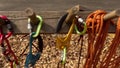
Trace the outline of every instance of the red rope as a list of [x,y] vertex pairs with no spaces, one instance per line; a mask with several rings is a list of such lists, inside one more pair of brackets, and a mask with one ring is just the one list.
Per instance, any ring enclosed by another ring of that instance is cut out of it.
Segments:
[[[8,57],[8,61],[9,60],[11,64],[11,68],[13,68],[13,62],[15,62],[18,66],[19,62],[18,64],[18,59],[17,58],[12,50],[8,40],[8,36],[9,36],[9,38],[12,33],[9,33],[10,35],[6,35],[6,38],[5,36],[4,41],[6,42],[6,46],[8,47],[3,46],[5,49],[5,51],[3,51],[4,56]],[[1,43],[4,44],[4,42]]]

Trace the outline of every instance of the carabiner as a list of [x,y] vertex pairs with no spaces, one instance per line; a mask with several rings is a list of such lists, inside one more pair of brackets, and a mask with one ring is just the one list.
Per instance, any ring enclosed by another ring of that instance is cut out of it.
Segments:
[[[76,33],[80,35],[82,35],[87,31],[87,27],[85,22],[84,22],[82,18],[78,17],[76,17],[77,21],[75,19],[74,22],[76,23],[75,28]],[[78,27],[82,26],[79,24],[83,24],[84,28],[81,32],[80,32]]]
[[66,58],[66,47],[64,47],[62,57],[62,64],[65,64]]
[[[43,20],[41,16],[37,15],[36,15],[39,20],[39,25],[38,23],[37,29],[34,35],[33,36],[34,38],[38,36],[40,32],[43,22]],[[30,17],[28,20],[29,24],[30,22]]]

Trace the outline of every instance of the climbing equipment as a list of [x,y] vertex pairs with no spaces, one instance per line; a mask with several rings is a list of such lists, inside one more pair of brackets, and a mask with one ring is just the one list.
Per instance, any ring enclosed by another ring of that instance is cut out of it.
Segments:
[[101,53],[104,46],[104,44],[107,34],[109,26],[109,25],[112,21],[111,20],[107,21],[103,21],[103,18],[106,13],[106,12],[102,10],[98,10],[94,12],[89,15],[88,16],[86,20],[87,29],[88,37],[88,52],[86,60],[84,67],[85,68],[96,68],[98,63],[99,62]]
[[[77,34],[82,35],[86,32],[87,29],[86,24],[80,16],[79,16],[74,17],[78,19],[77,20],[75,23],[75,29]],[[81,30],[82,30],[82,31],[81,32]]]
[[83,36],[87,30],[87,28],[86,24],[80,16],[76,15],[75,18],[77,20],[74,20],[75,24],[75,29],[76,33],[80,35],[78,41],[79,43],[81,41],[80,45],[81,45],[79,52],[78,67],[79,68],[79,67],[81,56],[83,44]]
[[[106,21],[108,22],[103,23],[103,18],[106,13],[107,12],[100,10],[98,10],[94,12],[89,15],[88,16],[86,20],[87,27],[88,29],[87,28],[88,36],[88,53],[87,58],[85,64],[85,68],[89,68],[87,67],[92,68],[92,66],[96,67],[96,64],[99,62],[95,60],[95,65],[93,65],[94,58],[95,59],[99,57],[95,55],[100,55],[101,51],[103,47],[104,42],[107,34],[108,28],[110,22]],[[98,33],[97,39],[95,43],[95,38],[97,34]]]
[[61,58],[63,62],[61,63],[64,64],[65,63],[66,57],[66,47],[64,47],[63,52]]
[[78,41],[78,43],[79,41],[81,46],[79,52],[78,64],[78,68],[79,68],[80,63],[81,59],[81,56],[83,48],[83,41],[84,43],[83,37],[85,36],[81,35],[80,34]]
[[41,49],[41,45],[43,45],[43,42],[41,36],[38,35],[37,40],[38,38],[38,46],[39,44],[38,48],[39,48],[38,52],[34,55],[32,53],[32,44],[34,43],[32,43],[34,39],[33,36],[35,33],[33,31],[32,34],[30,36],[30,40],[29,44],[30,48],[29,52],[26,58],[25,64],[25,68],[29,68],[29,64],[31,64],[31,66],[34,66],[37,60],[39,60],[40,56],[41,56],[42,50],[39,49]]
[[[111,60],[116,55],[117,49],[119,47],[119,44],[120,44],[120,17],[119,17],[117,22],[116,32],[115,32],[115,35],[112,41],[112,43],[110,44],[110,47],[109,47],[107,54],[105,55],[105,57],[103,58],[103,62],[101,63],[101,68],[108,68],[109,66],[112,66],[112,68],[118,68],[119,67],[120,61],[119,59],[120,59],[120,56],[117,57],[117,58],[114,58],[112,61],[113,63],[111,64]],[[114,61],[114,62],[113,61]]]
[[[32,32],[32,27],[30,23],[30,19],[28,19],[28,28],[30,32],[30,40],[29,44],[30,48],[29,52],[26,58],[25,64],[25,68],[29,68],[29,65],[34,66],[37,60],[39,60],[40,57],[43,49],[43,41],[40,35],[39,35],[42,25],[42,21],[43,21],[41,17],[37,15],[37,16],[40,21],[37,28],[36,32]],[[38,39],[38,49],[39,47],[38,51],[35,55],[33,54],[32,53],[32,47],[33,43],[32,43],[34,39]]]
[[[63,52],[62,59],[62,64],[65,64],[66,55],[66,51],[70,45],[70,41],[73,30],[75,23],[73,21],[72,24],[68,33],[66,36],[67,37],[61,37],[57,36],[56,41],[56,47],[60,49],[61,50],[63,50],[64,54]],[[58,33],[62,27],[64,21],[68,14],[67,12],[65,15],[61,17],[59,21],[57,26],[56,33]]]
[[[39,35],[43,22],[43,20],[41,16],[37,15],[37,17],[39,20],[39,21],[36,32],[33,36],[33,37],[37,37]],[[32,29],[30,23],[30,19],[28,19],[28,26],[29,24],[28,29],[32,30],[30,29]]]
[[[10,63],[11,64],[11,68],[17,68],[15,67],[19,68],[19,63],[17,58],[12,50],[8,39],[13,33],[13,29],[11,23],[11,21],[5,16],[1,15],[0,18],[1,19],[2,19],[4,23],[0,26],[0,46],[1,44],[3,54],[7,59]],[[4,34],[2,29],[2,25],[6,25],[8,30],[10,31],[6,34]],[[5,44],[6,41],[6,46]],[[2,23],[2,22],[1,21],[1,23]]]
[[66,18],[68,14],[67,12],[66,14],[65,14],[60,18],[58,22],[60,23],[57,23],[56,32],[57,33],[61,30],[62,26],[63,25]]

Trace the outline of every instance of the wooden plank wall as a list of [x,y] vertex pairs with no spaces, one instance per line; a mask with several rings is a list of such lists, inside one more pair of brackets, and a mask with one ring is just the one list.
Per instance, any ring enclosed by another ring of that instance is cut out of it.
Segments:
[[[0,11],[0,14],[5,15],[12,21],[12,23],[14,30],[14,34],[24,34],[29,33],[29,32],[27,28],[27,22],[28,24],[27,19],[28,19],[26,14],[25,11]],[[43,23],[44,23],[42,27],[41,33],[53,33],[54,35],[55,32],[58,20],[62,15],[66,13],[66,11],[37,11],[36,14],[42,16],[44,21]],[[94,11],[80,11],[79,13],[81,16],[82,17],[85,19],[88,15],[90,13]],[[64,26],[61,30],[60,33],[67,33],[69,28],[68,26]],[[115,32],[115,25],[111,25],[110,30],[109,28],[109,32]],[[3,25],[4,29],[4,32],[7,32],[6,29],[5,25],[4,27]],[[108,12],[110,12],[109,10]]]

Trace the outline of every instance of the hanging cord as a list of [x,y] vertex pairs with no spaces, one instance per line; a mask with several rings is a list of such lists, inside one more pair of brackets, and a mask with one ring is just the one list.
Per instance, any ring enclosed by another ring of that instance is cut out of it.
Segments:
[[[4,16],[1,15],[0,17],[4,22],[0,27],[0,46],[1,44],[3,54],[7,59],[10,63],[11,64],[11,68],[17,68],[15,67],[19,68],[19,64],[18,60],[16,56],[12,50],[8,39],[13,33],[13,27],[12,29],[11,21],[6,18],[8,17]],[[2,25],[6,25],[8,30],[10,31],[6,34],[4,34],[2,29]],[[6,47],[4,44],[6,41]]]
[[101,52],[104,46],[104,44],[108,31],[109,25],[112,21],[111,20],[107,21],[103,21],[103,18],[106,13],[106,12],[102,10],[98,10],[94,12],[89,15],[88,16],[86,20],[87,27],[88,39],[88,52],[86,60],[84,67],[85,68],[96,68],[96,66],[98,63],[100,59]]
[[[116,32],[114,37],[112,41],[112,42],[108,50],[107,54],[105,55],[105,58],[103,59],[103,61],[101,65],[102,68],[108,68],[109,65],[110,65],[110,62],[113,56],[116,54],[117,47],[119,47],[119,44],[120,44],[120,18],[118,19],[118,22],[117,22]],[[117,67],[120,66],[119,64],[120,64],[120,60],[118,60],[116,61],[117,65],[114,66],[113,68],[116,68]],[[120,58],[117,58],[117,59],[120,59]],[[112,63],[112,64],[115,64],[115,63]],[[114,60],[114,59],[113,59]],[[118,61],[119,61],[119,62]],[[118,64],[119,63],[119,64]]]
[[80,35],[80,37],[78,41],[78,43],[81,39],[81,46],[79,51],[79,55],[78,64],[78,68],[79,68],[80,63],[81,59],[81,55],[83,46],[83,35]]

